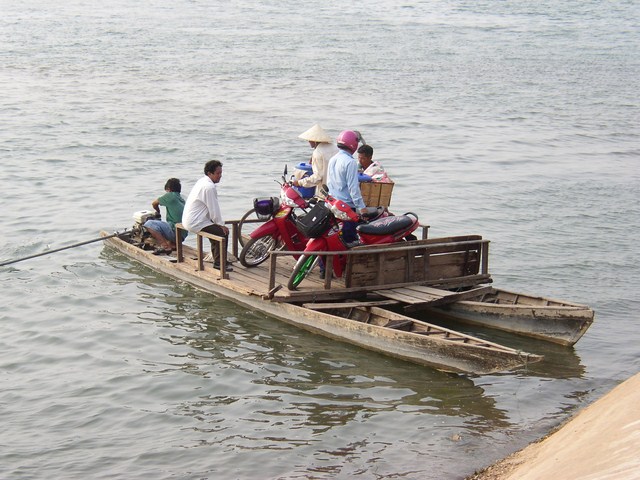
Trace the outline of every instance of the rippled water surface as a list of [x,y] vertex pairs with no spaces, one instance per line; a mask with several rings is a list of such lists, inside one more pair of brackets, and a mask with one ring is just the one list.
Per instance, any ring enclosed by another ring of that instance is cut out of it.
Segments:
[[92,1],[0,1],[0,170],[4,184],[0,259],[14,259],[96,237],[99,231],[130,227],[132,212],[148,208],[168,177],[180,177],[186,195],[209,158],[220,158],[226,167],[220,190],[225,216],[238,218],[257,196],[277,194],[276,177],[310,155],[308,145],[296,136],[318,121],[334,136],[345,127],[360,130],[395,180],[393,211],[416,211],[435,236],[478,233],[491,240],[490,270],[498,287],[590,304],[596,310],[596,322],[573,350],[488,331],[466,330],[505,344],[545,355],[545,361],[516,372],[484,376],[452,375],[391,359],[305,332],[157,274],[95,243],[0,268],[2,299],[0,347],[0,478],[232,478],[236,479],[357,478],[459,479],[526,445],[640,369],[638,322],[639,251],[635,238],[640,226],[639,10],[636,2],[564,2],[366,1],[350,5],[336,2]]

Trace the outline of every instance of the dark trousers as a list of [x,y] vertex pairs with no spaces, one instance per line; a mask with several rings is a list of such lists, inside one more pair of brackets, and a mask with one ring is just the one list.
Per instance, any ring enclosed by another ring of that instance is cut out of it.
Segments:
[[357,233],[356,228],[359,224],[357,222],[345,221],[342,226],[342,230],[343,240],[347,243],[351,243],[359,239]]
[[[228,234],[225,233],[221,226],[213,224],[203,228],[201,231],[212,234],[217,236],[224,237],[223,248],[227,251],[228,238]],[[211,247],[211,251],[214,263],[220,263],[220,259],[219,242],[215,240],[210,239]]]

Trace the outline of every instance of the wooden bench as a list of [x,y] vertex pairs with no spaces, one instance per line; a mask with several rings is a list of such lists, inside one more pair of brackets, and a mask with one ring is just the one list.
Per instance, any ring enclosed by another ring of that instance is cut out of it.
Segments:
[[[214,240],[219,242],[220,262],[220,278],[225,279],[229,279],[227,271],[226,273],[227,255],[226,247],[224,249],[224,244],[225,238],[205,232],[195,232],[196,238],[197,264],[198,270],[200,271],[204,270],[203,238]],[[181,231],[189,231],[179,222],[176,226],[176,254],[178,263],[182,263],[184,260],[182,240],[182,236]]]

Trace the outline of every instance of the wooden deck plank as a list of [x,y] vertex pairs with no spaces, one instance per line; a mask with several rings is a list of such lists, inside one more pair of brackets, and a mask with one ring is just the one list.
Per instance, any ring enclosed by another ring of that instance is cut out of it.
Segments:
[[419,297],[411,294],[407,294],[407,291],[400,288],[385,290],[380,290],[374,291],[374,293],[382,296],[389,299],[395,300],[399,302],[412,305],[417,304],[428,302],[432,300],[440,298],[441,297],[437,297],[429,296],[427,299],[427,293]]
[[485,286],[462,292],[453,292],[436,288],[420,285],[412,285],[404,287],[385,290],[376,290],[374,293],[385,298],[391,299],[405,304],[404,311],[414,311],[433,306],[439,306],[478,296],[486,293],[491,290],[491,286]]
[[378,301],[350,301],[344,302],[322,303],[306,303],[301,306],[314,310],[320,310],[342,308],[364,307],[377,306],[383,306],[396,305],[400,302],[393,300],[382,300]]
[[453,292],[437,288],[424,285],[412,285],[406,287],[406,289],[418,292],[422,292],[433,295],[439,295],[443,292],[447,292],[445,297],[447,300],[456,301],[465,300],[479,297],[491,291],[493,287],[489,286],[482,286],[459,292]]
[[[415,304],[405,306],[404,310],[408,312],[411,311],[415,311],[432,306],[441,306],[472,298],[474,298],[489,292],[493,288],[490,286],[484,286],[461,292],[452,292],[440,290],[442,292],[446,292],[447,294],[429,303]],[[428,287],[422,287],[423,289],[427,290],[434,296],[439,289]]]

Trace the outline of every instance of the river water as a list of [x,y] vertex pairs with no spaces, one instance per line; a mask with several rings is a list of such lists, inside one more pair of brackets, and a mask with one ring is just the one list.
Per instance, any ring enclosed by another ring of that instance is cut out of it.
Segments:
[[435,236],[479,234],[491,240],[490,271],[498,287],[590,304],[597,320],[574,349],[555,347],[505,334],[467,330],[546,357],[546,361],[515,372],[482,376],[451,375],[392,359],[314,335],[157,274],[95,243],[0,268],[2,299],[0,347],[0,478],[247,479],[361,478],[459,479],[528,444],[640,369],[638,321],[640,186],[640,38],[638,2],[429,0],[405,3],[386,0],[356,2],[167,0],[98,2],[90,0],[1,2],[0,25],[0,169],[4,186],[0,259],[18,258],[96,237],[101,229],[113,231],[131,226],[133,212],[148,208],[169,177],[180,177],[186,195],[209,158],[225,162],[220,197],[226,218],[239,218],[255,196],[275,195],[281,169],[307,159],[311,149],[296,136],[317,121],[334,136],[344,128],[359,129],[396,182],[392,210],[417,212]]

